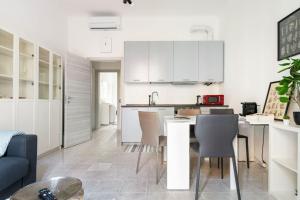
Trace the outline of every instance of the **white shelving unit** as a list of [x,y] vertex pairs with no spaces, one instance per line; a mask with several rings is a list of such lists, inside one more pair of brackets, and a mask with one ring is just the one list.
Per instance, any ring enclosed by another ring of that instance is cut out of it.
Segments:
[[269,164],[269,192],[278,199],[294,199],[300,200],[299,195],[295,195],[300,191],[300,177],[298,172],[300,171],[300,156],[299,150],[300,140],[300,127],[291,125],[286,126],[281,122],[275,122],[270,124],[269,145],[269,153],[270,157]]
[[62,132],[62,89],[55,91],[55,87],[62,88],[62,82],[63,61],[62,57],[48,49],[40,47],[39,45],[16,35],[0,29],[0,109],[1,113],[0,118],[0,130],[20,130],[29,134],[36,134],[38,137],[38,156],[61,146]]
[[50,52],[47,50],[41,47],[39,47],[39,99],[49,99],[49,88],[50,64],[49,59],[50,61]]
[[13,63],[14,55],[13,57],[14,47],[14,41],[13,34],[10,33],[3,30],[0,30],[0,99],[13,99]]
[[53,55],[53,80],[52,84],[53,88],[53,99],[61,99],[62,83],[62,60],[61,56],[54,54]]
[[30,42],[23,39],[19,39],[19,99],[33,99],[34,97],[34,70],[35,72],[34,63],[34,49],[34,44]]

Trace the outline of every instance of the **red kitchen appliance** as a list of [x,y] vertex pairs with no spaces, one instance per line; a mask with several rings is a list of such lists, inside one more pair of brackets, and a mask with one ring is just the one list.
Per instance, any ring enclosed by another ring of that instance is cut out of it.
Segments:
[[203,104],[206,105],[224,105],[224,95],[204,95],[203,98]]

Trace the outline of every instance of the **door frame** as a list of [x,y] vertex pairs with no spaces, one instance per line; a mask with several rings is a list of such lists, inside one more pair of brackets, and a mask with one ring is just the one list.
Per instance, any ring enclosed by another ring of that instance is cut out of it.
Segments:
[[[122,102],[124,99],[124,74],[124,58],[122,57],[92,57],[88,59],[91,61],[92,67],[94,67],[93,64],[93,63],[98,62],[115,62],[119,61],[120,63],[120,67],[118,70],[114,69],[110,70],[111,69],[94,70],[95,74],[96,74],[100,72],[117,72],[118,80],[118,97],[117,116],[117,129],[120,130],[121,130],[121,108]],[[95,100],[97,100],[98,97],[96,95],[98,92],[95,95]],[[97,84],[95,79],[92,84]],[[97,128],[97,123],[96,125],[96,130]],[[96,104],[98,102],[95,102],[95,103]],[[97,118],[94,119],[97,120]]]

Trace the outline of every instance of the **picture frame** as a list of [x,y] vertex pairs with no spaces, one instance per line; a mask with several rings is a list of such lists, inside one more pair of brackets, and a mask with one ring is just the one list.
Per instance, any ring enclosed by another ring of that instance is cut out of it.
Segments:
[[277,39],[278,37],[277,57],[278,61],[300,54],[300,8],[298,8],[298,9],[279,21],[277,25],[277,30],[278,34]]
[[275,120],[279,120],[282,121],[284,116],[287,114],[288,109],[290,101],[287,102],[289,103],[281,103],[279,100],[279,95],[277,94],[276,87],[279,86],[279,82],[281,81],[273,81],[275,82],[270,82],[268,89],[267,95],[265,101],[263,110],[263,114],[273,114]]

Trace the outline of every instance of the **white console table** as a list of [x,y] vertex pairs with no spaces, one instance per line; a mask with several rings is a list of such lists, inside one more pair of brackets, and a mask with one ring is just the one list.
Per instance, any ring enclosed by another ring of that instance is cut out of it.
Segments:
[[269,192],[278,199],[294,199],[300,200],[299,194],[297,197],[296,195],[300,190],[300,175],[299,177],[300,167],[299,163],[300,159],[300,136],[299,138],[300,130],[300,126],[296,126],[292,125],[286,126],[281,122],[270,123],[269,132],[270,132],[269,137]]

